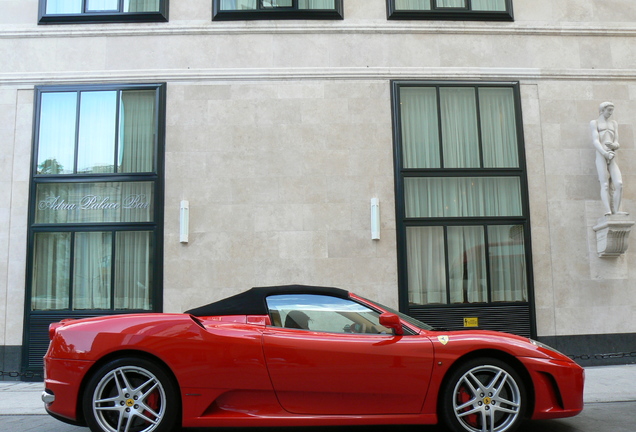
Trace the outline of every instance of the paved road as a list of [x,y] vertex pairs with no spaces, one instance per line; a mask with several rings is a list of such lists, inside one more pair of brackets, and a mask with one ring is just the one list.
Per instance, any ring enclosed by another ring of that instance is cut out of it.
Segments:
[[[603,402],[586,404],[584,411],[578,416],[569,419],[534,421],[526,422],[517,432],[634,432],[636,428],[636,401],[630,402]],[[68,425],[58,421],[46,415],[0,415],[0,431],[11,432],[89,432],[89,429]],[[336,427],[304,428],[284,428],[288,432],[384,432],[388,430],[392,432],[447,432],[443,428],[435,426],[378,426],[376,427]],[[180,432],[280,432],[282,428],[260,428],[256,429],[232,428],[218,428],[214,429],[184,429]]]

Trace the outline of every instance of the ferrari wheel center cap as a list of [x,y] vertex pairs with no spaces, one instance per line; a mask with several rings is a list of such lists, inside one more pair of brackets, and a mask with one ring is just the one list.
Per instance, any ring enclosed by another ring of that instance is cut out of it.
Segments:
[[134,400],[132,399],[127,399],[126,402],[125,402],[128,407],[132,407],[134,404]]
[[483,399],[483,403],[486,405],[490,405],[492,403],[492,399],[490,397],[486,397]]

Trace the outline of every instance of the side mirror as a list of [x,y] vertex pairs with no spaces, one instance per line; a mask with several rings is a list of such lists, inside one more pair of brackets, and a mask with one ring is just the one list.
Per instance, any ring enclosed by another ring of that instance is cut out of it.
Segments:
[[394,335],[403,335],[404,331],[401,322],[397,314],[386,312],[379,315],[379,323],[383,326],[391,329],[394,331]]

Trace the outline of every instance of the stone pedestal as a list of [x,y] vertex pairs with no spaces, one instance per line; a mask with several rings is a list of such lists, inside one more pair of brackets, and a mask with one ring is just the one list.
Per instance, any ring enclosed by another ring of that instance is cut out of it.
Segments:
[[636,223],[629,215],[614,215],[605,216],[599,219],[597,224],[592,228],[596,232],[597,244],[597,252],[599,257],[617,257],[625,253],[628,247],[628,238],[633,225]]

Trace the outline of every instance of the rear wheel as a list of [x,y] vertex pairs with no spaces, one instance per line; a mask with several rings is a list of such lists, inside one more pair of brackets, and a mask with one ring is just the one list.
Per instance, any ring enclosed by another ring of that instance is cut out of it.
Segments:
[[516,429],[523,420],[527,402],[524,384],[518,373],[510,366],[504,362],[493,358],[480,358],[466,362],[453,372],[442,392],[441,407],[442,418],[450,429],[457,432],[511,432]]
[[168,432],[175,426],[180,409],[177,389],[168,375],[163,369],[151,361],[139,358],[129,357],[114,360],[100,367],[89,380],[83,398],[83,411],[88,425],[93,432]]

